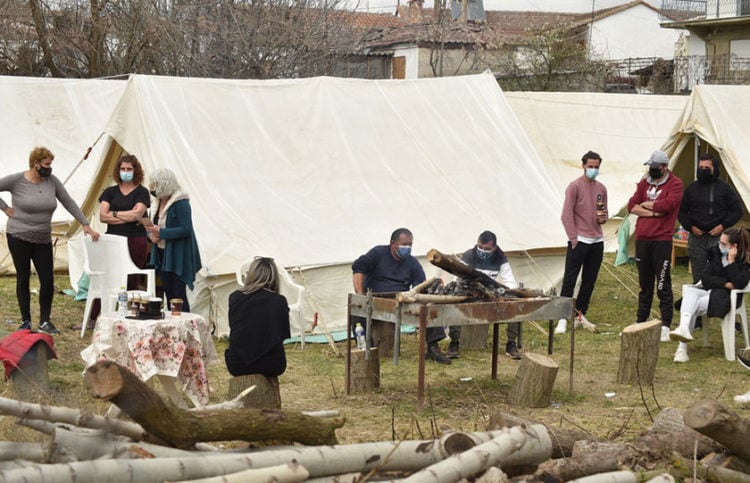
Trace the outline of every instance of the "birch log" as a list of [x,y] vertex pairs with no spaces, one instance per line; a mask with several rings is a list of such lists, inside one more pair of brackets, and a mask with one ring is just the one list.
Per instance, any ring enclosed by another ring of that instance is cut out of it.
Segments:
[[288,440],[310,445],[321,444],[335,444],[336,440],[334,430],[344,424],[344,418],[325,419],[308,417],[298,413],[269,409],[256,409],[248,408],[217,411],[190,411],[179,408],[164,400],[148,385],[127,369],[111,361],[99,361],[86,370],[84,380],[92,395],[112,402],[148,431],[173,446],[180,448],[189,448],[201,441],[245,441]]
[[428,467],[410,476],[402,481],[413,483],[451,483],[480,474],[493,466],[508,466],[537,464],[549,458],[552,452],[552,441],[544,425],[533,425],[528,427],[516,427],[504,430],[494,439]]
[[284,465],[275,466],[264,468],[246,470],[226,475],[197,479],[185,480],[177,483],[235,483],[258,482],[293,483],[304,481],[308,479],[309,474],[305,468],[295,462]]

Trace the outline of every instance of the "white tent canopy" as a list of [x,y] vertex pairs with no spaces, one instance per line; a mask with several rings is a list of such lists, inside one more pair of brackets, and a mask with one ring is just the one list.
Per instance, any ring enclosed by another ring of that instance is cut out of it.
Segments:
[[[28,169],[28,156],[34,146],[45,146],[55,154],[53,173],[63,181],[69,177],[90,146],[95,143],[126,85],[124,81],[106,80],[56,79],[0,76],[0,104],[4,110],[0,120],[0,142],[3,154],[0,167],[3,176]],[[82,164],[66,184],[66,188],[77,202],[81,202],[89,189],[96,171],[96,164],[102,156],[104,142],[94,146],[88,161]],[[73,218],[59,205],[53,217],[55,235],[64,234]],[[13,270],[3,235],[0,250],[0,271]],[[1,216],[0,227],[4,231],[6,216]],[[10,205],[11,200],[8,193],[0,193]],[[58,259],[58,266],[65,265]],[[57,258],[65,258],[59,252]]]
[[581,156],[590,149],[600,154],[603,159],[599,180],[607,186],[610,215],[615,215],[617,211],[626,204],[646,170],[643,164],[653,150],[660,149],[673,132],[681,117],[688,100],[687,96],[642,95],[574,92],[566,93],[544,92],[507,92],[506,96],[546,166],[562,190],[575,178],[582,175]]
[[[505,251],[528,251],[564,247],[565,237],[559,218],[563,193],[552,181],[491,74],[471,76],[407,81],[376,81],[328,78],[251,81],[132,76],[105,130],[117,144],[143,161],[147,173],[158,167],[172,168],[191,199],[195,227],[205,267],[196,289],[194,307],[218,322],[219,334],[226,334],[226,298],[234,287],[234,272],[247,258],[257,255],[272,256],[283,266],[302,267],[294,275],[308,290],[308,320],[316,310],[325,329],[344,326],[347,293],[351,290],[350,262],[374,245],[387,243],[391,230],[404,225],[415,233],[414,253],[423,254],[433,247],[446,252],[460,252],[472,246],[481,230],[492,229]],[[525,285],[549,288],[559,279],[560,261],[546,267],[544,257],[526,258],[529,275]],[[119,152],[112,149],[84,203],[86,210],[94,211],[99,193],[108,183],[107,173]],[[527,273],[520,262],[517,271]]]

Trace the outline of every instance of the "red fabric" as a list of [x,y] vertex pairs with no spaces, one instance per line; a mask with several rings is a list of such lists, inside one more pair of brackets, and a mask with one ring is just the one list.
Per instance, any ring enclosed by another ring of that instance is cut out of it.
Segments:
[[56,358],[56,354],[54,348],[54,341],[51,335],[35,332],[26,329],[16,331],[1,339],[0,340],[0,358],[4,366],[6,380],[18,366],[19,363],[24,356],[36,343],[41,342],[46,344],[51,358]]

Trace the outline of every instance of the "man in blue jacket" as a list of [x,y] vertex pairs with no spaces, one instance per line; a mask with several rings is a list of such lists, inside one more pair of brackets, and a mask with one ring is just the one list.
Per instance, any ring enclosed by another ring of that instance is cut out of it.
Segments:
[[[425,280],[425,273],[417,259],[411,256],[411,250],[413,238],[411,231],[406,228],[398,228],[392,233],[389,245],[383,245],[375,246],[366,253],[358,258],[352,265],[354,291],[358,294],[365,294],[368,289],[375,293],[401,292],[406,291]],[[451,360],[439,350],[438,342],[446,337],[443,327],[427,328],[426,336],[427,344],[426,360],[432,360],[444,364],[450,364]]]

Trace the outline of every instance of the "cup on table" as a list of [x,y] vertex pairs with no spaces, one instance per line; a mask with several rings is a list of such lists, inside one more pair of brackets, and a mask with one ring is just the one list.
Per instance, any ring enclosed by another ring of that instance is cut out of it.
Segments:
[[152,314],[155,314],[160,312],[162,307],[162,299],[158,298],[150,298],[148,302],[148,312]]
[[177,316],[181,315],[182,311],[183,300],[179,298],[174,298],[176,299],[170,299],[169,301],[171,309],[171,315],[176,316]]

